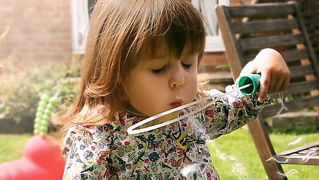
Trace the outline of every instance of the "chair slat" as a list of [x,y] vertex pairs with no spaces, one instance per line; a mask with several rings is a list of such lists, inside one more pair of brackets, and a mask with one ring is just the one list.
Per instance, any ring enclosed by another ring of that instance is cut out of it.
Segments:
[[[309,96],[307,97],[298,99],[292,100],[294,101],[284,103],[288,110],[283,110],[283,112],[281,113],[297,111],[302,109],[311,107],[318,106],[319,104],[319,96]],[[281,104],[273,104],[275,105],[271,105],[264,108],[261,113],[262,117],[264,118],[276,115],[281,107]]]
[[292,62],[298,60],[304,59],[308,59],[309,57],[308,51],[305,49],[299,49],[301,50],[296,49],[294,50],[290,50],[282,51],[281,54],[287,63],[288,62]]
[[[291,50],[287,50],[283,51],[280,52],[283,57],[287,63],[297,61],[303,59],[308,59],[309,57],[308,51],[305,49],[295,49]],[[257,54],[257,53],[253,52],[255,53],[249,53],[244,55],[244,59],[248,61],[244,61],[247,62],[254,59]]]
[[309,144],[299,147],[298,147],[294,149],[289,150],[282,152],[278,153],[279,156],[288,155],[295,153],[299,151],[306,150],[304,149],[309,149],[315,147],[319,148],[319,142],[314,142],[316,143]]
[[291,164],[308,165],[318,165],[319,163],[319,156],[317,155],[309,157],[309,155],[286,155],[282,156],[275,156],[275,158],[279,161],[283,163],[281,164]]
[[313,80],[312,81],[308,81],[296,82],[290,84],[288,88],[284,93],[283,91],[283,95],[288,95],[288,94],[290,95],[304,93],[309,92],[311,91],[319,88],[317,82],[318,81]]
[[290,71],[292,72],[291,75],[291,79],[297,78],[300,77],[304,77],[306,75],[310,74],[314,74],[315,72],[314,68],[309,64],[310,65],[305,65],[297,66],[289,67]]
[[[295,82],[291,83],[288,88],[283,92],[280,93],[283,97],[291,95],[294,96],[299,95],[303,95],[307,93],[310,94],[310,92],[314,90],[318,90],[319,88],[319,87],[318,83],[314,80],[309,81],[305,80],[307,81]],[[270,97],[275,99],[280,98],[279,94],[271,94]]]
[[299,34],[295,35],[291,34],[287,34],[285,35],[279,35],[263,37],[257,37],[242,39],[239,40],[240,45],[242,50],[258,49],[262,48],[273,47],[273,48],[281,46],[286,46],[299,44],[303,44],[305,41],[303,36]]
[[315,143],[310,144],[299,147],[282,152],[277,154],[276,158],[278,158],[278,160],[284,160],[281,162],[285,162],[285,164],[301,164],[314,165],[318,165],[319,163],[319,142],[315,142]]
[[277,15],[290,14],[295,12],[294,6],[292,5],[274,4],[270,4],[270,3],[267,5],[259,5],[257,4],[253,7],[245,5],[230,7],[228,7],[228,11],[229,11],[231,17],[245,17],[264,16],[272,16]]
[[298,26],[298,24],[296,20],[294,19],[279,19],[269,20],[265,19],[265,20],[252,21],[244,22],[236,22],[232,24],[232,26],[234,33],[247,33],[264,32],[278,30],[283,30],[297,28]]

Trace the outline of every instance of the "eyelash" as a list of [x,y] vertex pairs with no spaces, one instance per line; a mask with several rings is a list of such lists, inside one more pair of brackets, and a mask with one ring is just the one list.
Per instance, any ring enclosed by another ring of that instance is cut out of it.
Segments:
[[182,63],[183,67],[187,69],[191,67],[192,65],[193,64],[188,64]]
[[158,74],[162,72],[162,71],[166,69],[166,65],[161,68],[157,69],[152,69],[152,71],[154,74]]
[[[152,69],[152,71],[154,74],[158,74],[165,70],[167,66],[166,65],[161,68],[157,69]],[[182,66],[187,69],[189,69],[192,65],[193,64],[188,64],[182,63]]]

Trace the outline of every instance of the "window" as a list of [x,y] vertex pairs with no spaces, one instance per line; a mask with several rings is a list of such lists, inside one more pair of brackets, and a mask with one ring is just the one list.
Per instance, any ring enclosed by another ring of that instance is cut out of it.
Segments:
[[193,5],[202,13],[205,22],[207,34],[206,41],[205,52],[219,52],[224,51],[224,47],[222,39],[218,28],[216,15],[215,14],[215,7],[217,4],[228,5],[230,4],[230,0],[191,0]]
[[88,4],[88,0],[71,0],[72,23],[72,52],[75,54],[84,54],[88,29],[89,15],[88,16],[89,11]]
[[[89,17],[93,9],[94,5],[97,0],[71,0],[72,14],[72,45],[73,53],[78,54],[83,54],[85,50],[86,38],[88,30]],[[215,6],[218,4],[229,5],[231,0],[191,0],[192,4],[202,13],[205,22],[207,33],[206,41],[205,52],[220,52],[224,51],[223,42],[218,29],[216,17],[215,12]]]
[[97,0],[88,0],[88,7],[89,17],[91,15],[95,4]]

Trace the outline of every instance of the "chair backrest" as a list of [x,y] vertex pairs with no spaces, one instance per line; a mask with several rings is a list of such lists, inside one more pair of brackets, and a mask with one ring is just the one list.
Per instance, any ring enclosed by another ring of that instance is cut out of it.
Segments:
[[[286,3],[274,3],[234,6],[218,6],[216,9],[217,16],[225,46],[226,54],[234,79],[238,77],[242,68],[248,61],[252,60],[261,49],[266,48],[273,48],[277,50],[281,53],[288,65],[291,72],[291,86],[282,94],[286,96],[285,103],[288,109],[283,112],[296,111],[304,108],[313,107],[319,105],[319,94],[317,90],[319,87],[319,69],[314,51],[309,39],[304,23],[300,16],[300,11],[296,2],[290,2]],[[280,108],[281,104],[275,102],[262,111],[263,118],[275,115]]]
[[[294,0],[300,5],[301,15],[303,17],[307,31],[308,33],[317,58],[319,58],[319,30],[318,32],[319,26],[319,1],[317,0]],[[283,2],[292,1],[290,0],[256,0],[256,2],[260,3],[279,2]]]
[[[219,26],[223,39],[225,47],[227,60],[228,60],[234,80],[238,77],[242,68],[248,61],[252,60],[261,49],[269,47],[275,49],[281,53],[288,65],[291,72],[291,83],[287,90],[283,93],[286,107],[282,113],[299,110],[305,108],[319,106],[319,94],[318,90],[319,86],[319,71],[316,57],[312,47],[303,21],[300,15],[300,11],[298,5],[294,2],[276,3],[259,4],[236,6],[217,6],[216,11]],[[264,108],[258,121],[249,122],[248,127],[257,150],[269,179],[288,179],[280,174],[285,174],[279,162],[275,161],[269,161],[269,158],[279,158],[284,160],[283,163],[298,164],[319,164],[318,157],[305,162],[303,156],[296,157],[294,152],[276,154],[265,128],[263,119],[277,114],[282,107],[278,100],[278,95],[272,95],[274,101],[270,105]],[[301,148],[297,148],[292,151],[298,153],[311,147],[319,148],[318,144],[314,144]],[[288,158],[287,154],[291,154]]]

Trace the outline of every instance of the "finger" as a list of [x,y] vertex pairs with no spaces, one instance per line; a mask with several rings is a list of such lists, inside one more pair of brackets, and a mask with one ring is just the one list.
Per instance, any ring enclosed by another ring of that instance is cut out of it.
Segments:
[[269,81],[269,85],[268,92],[266,93],[271,94],[269,93],[273,92],[273,90],[276,84],[277,80],[276,76],[272,75]]
[[287,78],[282,85],[280,89],[280,93],[281,92],[285,90],[289,87],[290,83],[290,78]]
[[275,82],[273,87],[270,86],[269,93],[276,93],[280,91],[280,87],[281,89],[283,82],[284,84],[284,79],[282,78],[276,78],[278,79],[274,80]]
[[267,93],[269,88],[271,76],[271,73],[267,72],[269,71],[264,71],[266,72],[262,73],[260,81],[260,88],[259,99],[258,97],[259,102],[262,102],[266,96]]

